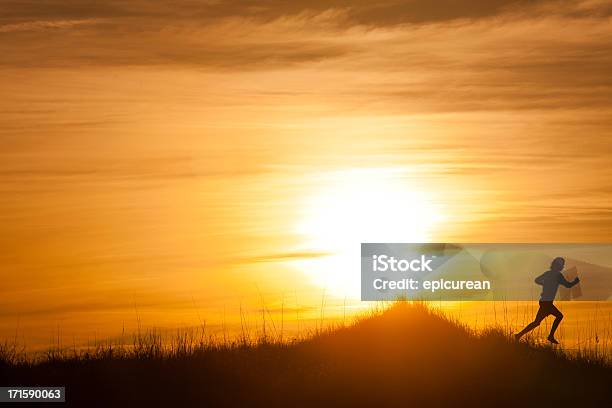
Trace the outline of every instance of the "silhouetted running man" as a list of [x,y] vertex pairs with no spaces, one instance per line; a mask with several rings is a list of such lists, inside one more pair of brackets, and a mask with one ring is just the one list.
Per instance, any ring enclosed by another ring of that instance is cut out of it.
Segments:
[[578,276],[571,282],[567,281],[561,272],[565,264],[565,259],[558,257],[552,261],[550,270],[539,276],[535,279],[535,283],[543,287],[539,303],[539,309],[533,322],[529,323],[523,330],[514,336],[518,340],[524,335],[539,326],[542,320],[549,315],[556,316],[553,323],[547,340],[554,344],[559,344],[554,335],[564,316],[553,304],[558,288],[560,284],[568,288],[575,286],[579,281]]

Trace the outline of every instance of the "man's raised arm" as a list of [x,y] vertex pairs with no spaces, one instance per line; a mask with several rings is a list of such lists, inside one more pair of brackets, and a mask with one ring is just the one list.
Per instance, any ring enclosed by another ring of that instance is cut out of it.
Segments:
[[579,283],[579,278],[577,277],[571,282],[567,281],[563,274],[559,273],[559,283],[564,286],[568,288],[570,288],[574,286]]

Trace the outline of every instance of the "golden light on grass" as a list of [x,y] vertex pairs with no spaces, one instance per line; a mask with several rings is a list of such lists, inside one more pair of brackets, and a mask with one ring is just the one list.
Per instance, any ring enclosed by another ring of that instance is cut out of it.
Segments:
[[304,249],[327,255],[295,261],[296,265],[316,284],[326,289],[332,295],[350,298],[360,298],[360,242],[429,242],[436,227],[445,217],[431,192],[417,190],[407,182],[405,168],[375,168],[370,169],[352,169],[321,174],[324,179],[321,189],[304,200],[301,219],[296,223],[295,230],[304,240]]

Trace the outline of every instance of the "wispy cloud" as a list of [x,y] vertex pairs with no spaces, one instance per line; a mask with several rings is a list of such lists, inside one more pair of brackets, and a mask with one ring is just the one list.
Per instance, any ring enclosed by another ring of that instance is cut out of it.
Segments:
[[95,24],[99,20],[82,19],[84,20],[64,20],[42,21],[30,21],[19,23],[0,25],[0,33],[6,33],[24,31],[41,31],[57,29],[73,28],[79,26],[90,24]]

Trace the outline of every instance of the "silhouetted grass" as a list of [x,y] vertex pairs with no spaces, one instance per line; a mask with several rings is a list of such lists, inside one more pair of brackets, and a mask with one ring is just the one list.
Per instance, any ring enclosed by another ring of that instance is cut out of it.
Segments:
[[612,369],[601,356],[593,354],[567,354],[557,349],[529,342],[515,343],[504,329],[494,328],[477,333],[439,313],[419,304],[399,302],[385,310],[360,318],[352,326],[318,330],[302,340],[285,341],[269,335],[256,337],[244,335],[232,342],[225,342],[206,336],[205,331],[179,331],[171,344],[165,344],[158,332],[137,333],[131,345],[107,345],[84,351],[55,351],[36,361],[29,360],[6,344],[1,350],[0,383],[8,385],[66,385],[67,402],[77,406],[348,406],[542,406],[609,406],[612,402]]

